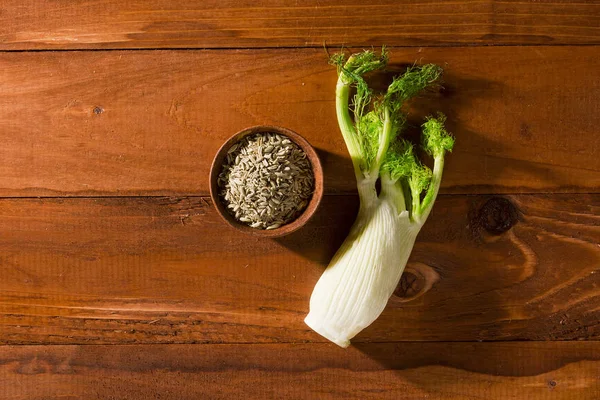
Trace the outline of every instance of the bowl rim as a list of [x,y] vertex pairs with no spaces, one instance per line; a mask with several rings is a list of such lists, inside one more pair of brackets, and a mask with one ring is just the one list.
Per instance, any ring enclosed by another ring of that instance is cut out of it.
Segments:
[[[238,230],[253,236],[264,237],[281,237],[296,231],[306,224],[314,215],[323,197],[323,174],[321,162],[316,151],[305,138],[290,129],[272,125],[255,125],[241,130],[231,136],[221,145],[212,161],[209,178],[210,196],[220,217],[230,226]],[[220,173],[222,165],[231,146],[248,136],[263,132],[270,132],[279,134],[287,137],[300,147],[305,153],[311,164],[314,177],[314,191],[308,204],[300,216],[291,222],[280,227],[270,230],[253,228],[238,221],[230,214],[220,199],[217,180]]]

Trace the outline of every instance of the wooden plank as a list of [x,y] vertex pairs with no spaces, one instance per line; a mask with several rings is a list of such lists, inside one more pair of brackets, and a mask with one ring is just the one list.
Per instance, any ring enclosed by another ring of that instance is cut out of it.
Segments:
[[[301,231],[277,240],[249,238],[224,225],[205,198],[2,199],[0,205],[0,344],[29,344],[189,343],[196,342],[235,343],[325,341],[303,324],[313,286],[349,229],[357,208],[355,196],[327,196],[313,221]],[[417,241],[404,279],[379,320],[355,338],[357,342],[600,339],[600,317],[600,195],[522,195],[503,198],[484,196],[442,196]]]
[[379,46],[383,44],[394,46],[529,44],[600,44],[600,7],[595,1],[494,1],[490,0],[439,2],[429,0],[411,1],[378,0],[367,3],[356,0],[310,0],[299,3],[270,1],[262,2],[221,0],[174,2],[167,0],[154,0],[141,2],[107,1],[49,1],[24,2],[16,0],[3,0],[2,5],[3,24],[0,30],[0,50],[47,49],[168,48],[320,47],[325,44],[335,46]]
[[[209,165],[222,141],[239,130],[259,123],[286,126],[305,136],[322,153],[328,193],[344,193],[355,191],[353,172],[335,118],[334,103],[335,73],[322,50],[295,50],[201,51],[148,51],[0,53],[0,160],[0,196],[172,195],[207,194]],[[597,108],[600,89],[600,47],[546,47],[525,48],[395,49],[391,71],[416,60],[446,64],[445,87],[414,104],[416,116],[442,109],[449,115],[449,127],[457,137],[456,150],[449,158],[443,183],[445,193],[575,192],[596,192],[600,186],[600,140],[597,134],[600,118]]]
[[596,342],[508,343],[427,343],[369,344],[343,349],[330,345],[277,344],[271,345],[37,346],[0,346],[0,395],[5,399],[176,399],[309,399],[355,399],[458,400],[526,398],[533,400],[596,400],[600,395],[600,344]]

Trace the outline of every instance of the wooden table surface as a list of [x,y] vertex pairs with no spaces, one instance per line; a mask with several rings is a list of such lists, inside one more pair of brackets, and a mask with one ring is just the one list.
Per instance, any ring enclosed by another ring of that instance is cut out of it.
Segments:
[[[428,1],[363,0],[249,1],[2,0],[0,12],[0,399],[600,399],[600,5],[599,1]],[[313,286],[348,231],[358,206],[352,167],[336,123],[334,105],[336,71],[327,64],[327,49],[378,47],[384,44],[392,48],[391,70],[416,61],[440,63],[446,70],[443,88],[416,102],[417,116],[436,109],[445,111],[458,143],[448,159],[440,197],[415,246],[405,275],[381,317],[344,350],[326,341],[303,324]],[[208,168],[220,144],[236,131],[255,124],[278,124],[303,134],[319,151],[325,170],[326,195],[316,217],[303,230],[281,239],[255,239],[230,230],[218,217],[208,195]]]

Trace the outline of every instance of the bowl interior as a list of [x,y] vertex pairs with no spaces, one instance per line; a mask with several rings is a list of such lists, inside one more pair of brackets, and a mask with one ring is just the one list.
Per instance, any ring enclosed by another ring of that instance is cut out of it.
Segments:
[[[235,134],[226,141],[218,151],[212,163],[210,174],[210,194],[213,202],[219,214],[225,221],[228,224],[236,229],[255,236],[268,237],[278,237],[286,235],[295,231],[301,227],[314,215],[323,195],[323,175],[321,163],[315,150],[305,139],[296,133],[286,128],[271,126],[255,126],[243,130]],[[234,216],[229,213],[219,196],[218,177],[227,156],[227,151],[236,143],[247,136],[263,132],[270,132],[279,134],[287,137],[300,147],[305,153],[311,164],[314,176],[314,191],[308,204],[300,216],[291,222],[275,229],[267,230],[254,228],[237,221]]]

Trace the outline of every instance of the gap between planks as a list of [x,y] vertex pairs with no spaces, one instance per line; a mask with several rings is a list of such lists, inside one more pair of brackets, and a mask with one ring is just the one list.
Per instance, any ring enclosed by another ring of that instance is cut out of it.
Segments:
[[[282,50],[280,51],[293,50],[324,49],[325,51],[345,49],[343,50],[355,50],[363,48],[354,45],[352,46],[329,45],[325,43],[321,46],[316,45],[298,46],[272,46],[250,47],[246,46],[234,47],[200,47],[196,48],[192,47],[166,47],[162,48],[158,47],[152,48],[139,47],[127,48],[100,48],[76,49],[1,49],[0,53],[57,53],[80,52],[139,52],[146,51],[150,52],[157,51],[188,51],[192,52],[211,51],[225,51],[240,50],[247,51]],[[462,48],[485,47],[516,47],[520,48],[525,47],[595,47],[600,46],[600,44],[588,43],[575,44],[561,43],[550,44],[544,43],[508,44],[476,44],[440,44],[418,45],[384,46],[388,49],[441,48]],[[362,46],[366,47],[377,48],[374,46]]]

